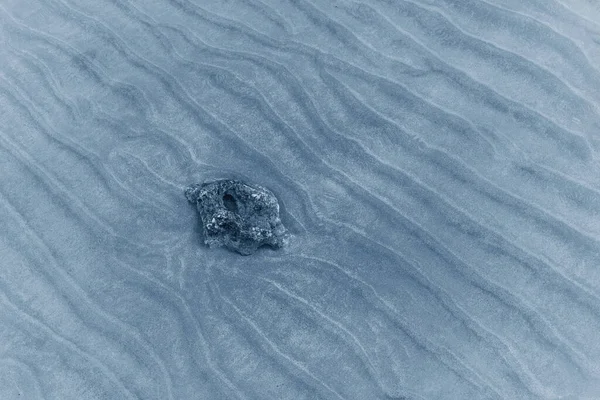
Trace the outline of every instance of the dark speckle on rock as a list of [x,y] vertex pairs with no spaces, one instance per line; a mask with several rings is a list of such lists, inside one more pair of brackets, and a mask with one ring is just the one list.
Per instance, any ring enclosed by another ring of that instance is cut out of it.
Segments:
[[210,247],[224,246],[243,255],[253,254],[258,248],[264,245],[268,245],[275,249],[280,248],[284,245],[288,237],[287,232],[280,219],[278,200],[272,192],[262,186],[249,184],[238,180],[223,179],[189,186],[185,191],[185,195],[190,203],[195,204],[201,220],[205,242]]

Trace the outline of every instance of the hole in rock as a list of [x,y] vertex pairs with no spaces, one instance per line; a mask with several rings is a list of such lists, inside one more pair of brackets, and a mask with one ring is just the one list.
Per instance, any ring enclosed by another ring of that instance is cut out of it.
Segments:
[[230,194],[225,194],[223,197],[223,203],[226,209],[232,212],[236,213],[238,212],[238,208],[237,203],[234,197]]

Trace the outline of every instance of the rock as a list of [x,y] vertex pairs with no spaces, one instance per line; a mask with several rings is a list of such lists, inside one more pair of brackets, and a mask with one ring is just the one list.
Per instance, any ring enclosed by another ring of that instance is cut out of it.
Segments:
[[268,245],[276,249],[282,247],[287,239],[287,232],[280,219],[278,201],[274,194],[266,188],[256,185],[251,185],[238,180],[231,180],[223,179],[189,186],[185,191],[185,195],[190,203],[195,204],[201,220],[206,244],[210,247],[224,246],[243,255],[253,254],[258,248],[264,245]]

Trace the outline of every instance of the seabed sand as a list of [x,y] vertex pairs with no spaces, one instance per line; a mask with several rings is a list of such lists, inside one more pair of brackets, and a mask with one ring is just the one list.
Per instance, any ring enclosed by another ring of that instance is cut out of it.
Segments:
[[[366,0],[151,0],[6,0],[0,9],[0,399],[121,399],[168,400],[271,399],[598,399],[600,388],[600,5],[586,0]],[[279,200],[282,223],[290,232],[289,244],[278,250],[263,248],[248,257],[203,245],[196,214],[182,194],[186,186],[217,177],[239,179],[268,187]]]

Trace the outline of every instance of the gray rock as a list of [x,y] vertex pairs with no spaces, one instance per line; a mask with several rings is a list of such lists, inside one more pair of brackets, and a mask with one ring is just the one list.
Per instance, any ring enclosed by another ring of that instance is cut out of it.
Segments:
[[282,247],[287,239],[287,234],[279,216],[279,207],[278,200],[272,192],[261,186],[248,184],[241,181],[223,179],[189,186],[185,191],[185,195],[190,203],[195,204],[201,220],[206,244],[210,247],[224,246],[243,255],[253,254],[260,246],[268,245],[276,249]]

